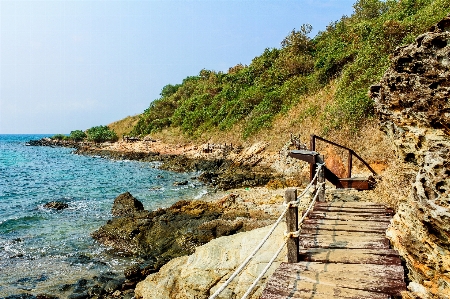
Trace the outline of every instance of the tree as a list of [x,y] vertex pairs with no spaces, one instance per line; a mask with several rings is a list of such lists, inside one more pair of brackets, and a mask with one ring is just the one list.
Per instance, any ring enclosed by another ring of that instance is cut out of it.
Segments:
[[107,126],[98,126],[90,128],[86,131],[88,140],[96,142],[102,142],[109,141],[114,142],[118,140],[117,134]]
[[86,133],[80,130],[75,130],[70,132],[69,138],[76,142],[81,141],[85,138],[87,137]]
[[312,26],[308,24],[303,24],[298,32],[294,28],[291,32],[281,43],[282,49],[289,49],[295,54],[305,53],[309,53],[312,49],[312,45],[311,40],[308,36],[312,30]]

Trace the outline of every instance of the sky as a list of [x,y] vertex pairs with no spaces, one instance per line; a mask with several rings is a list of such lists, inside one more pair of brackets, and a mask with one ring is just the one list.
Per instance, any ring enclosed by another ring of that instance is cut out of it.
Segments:
[[67,134],[74,130],[85,130],[94,126],[105,125],[128,116],[142,113],[152,101],[159,98],[161,90],[166,84],[180,84],[185,77],[197,75],[203,69],[227,72],[229,68],[238,64],[250,64],[253,58],[262,54],[265,48],[279,48],[282,40],[294,29],[300,29],[302,24],[311,24],[313,28],[312,37],[332,22],[352,13],[355,0],[140,0],[54,0],[48,1],[0,0],[0,134]]

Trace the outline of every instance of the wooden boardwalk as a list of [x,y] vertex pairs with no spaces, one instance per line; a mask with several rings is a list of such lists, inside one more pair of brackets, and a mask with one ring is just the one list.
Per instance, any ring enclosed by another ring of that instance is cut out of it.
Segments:
[[303,223],[300,236],[300,263],[282,263],[267,283],[261,299],[308,298],[389,298],[400,295],[401,291],[406,290],[404,279],[404,271],[397,252],[389,247],[389,241],[385,236],[385,232],[393,215],[392,211],[379,204],[367,202],[336,202],[328,203],[322,202],[316,204],[313,211]]

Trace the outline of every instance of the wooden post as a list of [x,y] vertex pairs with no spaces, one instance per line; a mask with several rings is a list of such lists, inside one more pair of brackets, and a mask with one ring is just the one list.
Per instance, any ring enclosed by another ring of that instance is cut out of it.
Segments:
[[348,152],[348,178],[351,178],[352,166],[352,152],[350,149]]
[[[287,253],[288,263],[297,263],[299,260],[299,238],[295,237],[292,237],[287,240]],[[290,207],[286,215],[286,223],[288,232],[296,232],[298,229],[298,207]],[[297,189],[288,189],[285,193],[285,202],[288,203],[292,201],[297,201]]]
[[[321,184],[320,186],[321,183],[325,183],[325,176],[324,165],[320,170],[318,175],[317,182],[318,183],[315,187],[320,188]],[[325,185],[323,184],[321,189],[318,190],[316,189],[319,193],[318,198],[318,202],[325,202]],[[322,155],[318,155],[316,160],[317,162],[318,163],[323,164],[324,162],[324,156]]]
[[[315,163],[311,163],[310,166],[310,181],[312,181],[312,180],[315,175],[316,164],[315,166],[316,161],[313,162]],[[310,151],[315,151],[315,135],[310,135]]]

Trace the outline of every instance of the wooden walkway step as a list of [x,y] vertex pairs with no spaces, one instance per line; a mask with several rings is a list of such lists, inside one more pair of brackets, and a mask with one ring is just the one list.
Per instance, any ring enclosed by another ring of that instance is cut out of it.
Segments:
[[309,218],[303,223],[299,240],[301,245],[300,254],[301,262],[295,263],[282,263],[268,281],[261,299],[308,298],[389,298],[400,295],[401,291],[406,290],[404,279],[404,270],[397,252],[389,247],[389,241],[385,236],[385,232],[393,215],[392,211],[378,204],[362,202],[335,202],[331,203],[317,203]]

